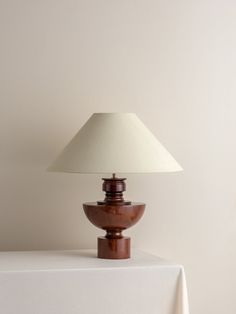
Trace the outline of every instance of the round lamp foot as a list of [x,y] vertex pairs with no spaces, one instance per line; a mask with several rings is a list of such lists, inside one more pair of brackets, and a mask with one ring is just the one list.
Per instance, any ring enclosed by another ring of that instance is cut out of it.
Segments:
[[130,258],[130,237],[114,238],[98,237],[98,258],[107,259],[126,259]]

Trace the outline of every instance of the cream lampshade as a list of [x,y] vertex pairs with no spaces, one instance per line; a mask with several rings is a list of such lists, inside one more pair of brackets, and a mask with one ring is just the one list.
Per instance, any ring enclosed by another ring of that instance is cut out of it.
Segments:
[[90,118],[72,139],[52,165],[49,170],[53,171],[66,172],[91,173],[144,173],[180,171],[182,168],[162,145],[134,113],[95,113]]
[[130,257],[130,238],[123,237],[122,231],[136,223],[141,217],[144,211],[145,204],[141,203],[132,203],[123,199],[123,192],[126,188],[125,183],[125,178],[119,178],[114,175],[117,173],[140,173],[171,172],[183,170],[171,155],[146,127],[134,113],[94,113],[90,118],[72,139],[59,156],[49,168],[50,171],[85,173],[109,173],[113,174],[112,178],[104,178],[103,189],[106,193],[104,201],[83,204],[84,211],[88,218],[94,225],[107,231],[106,237],[98,237],[98,257],[103,258],[121,259]]

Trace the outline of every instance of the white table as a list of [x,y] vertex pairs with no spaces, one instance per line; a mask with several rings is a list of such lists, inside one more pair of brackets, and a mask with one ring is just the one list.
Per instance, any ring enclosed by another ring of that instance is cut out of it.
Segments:
[[134,249],[132,258],[128,260],[107,260],[97,259],[95,250],[78,250],[76,251],[40,251],[18,252],[0,252],[0,314],[7,314],[136,314],[189,314],[184,270],[182,266],[173,264],[152,255]]

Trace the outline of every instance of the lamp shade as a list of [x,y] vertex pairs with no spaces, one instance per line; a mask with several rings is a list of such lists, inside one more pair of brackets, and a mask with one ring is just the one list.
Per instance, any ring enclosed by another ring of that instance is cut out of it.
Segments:
[[134,113],[94,113],[68,144],[61,153],[48,170],[50,171],[88,173],[142,173],[165,172],[173,172],[183,170],[177,162]]

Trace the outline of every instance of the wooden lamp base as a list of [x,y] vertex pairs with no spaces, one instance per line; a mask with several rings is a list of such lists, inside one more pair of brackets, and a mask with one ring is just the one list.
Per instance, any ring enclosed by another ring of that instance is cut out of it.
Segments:
[[102,237],[98,237],[98,250],[97,254],[98,258],[109,259],[126,259],[130,258],[130,238],[128,237],[123,237],[118,239]]
[[123,237],[122,231],[132,226],[142,217],[146,205],[142,203],[133,203],[124,200],[122,192],[125,191],[125,178],[116,178],[114,174],[113,177],[108,179],[104,178],[103,189],[106,193],[105,201],[87,203],[83,204],[84,211],[88,219],[96,226],[106,231],[105,237],[98,237],[98,258],[111,259],[126,259],[130,257],[130,237]]

